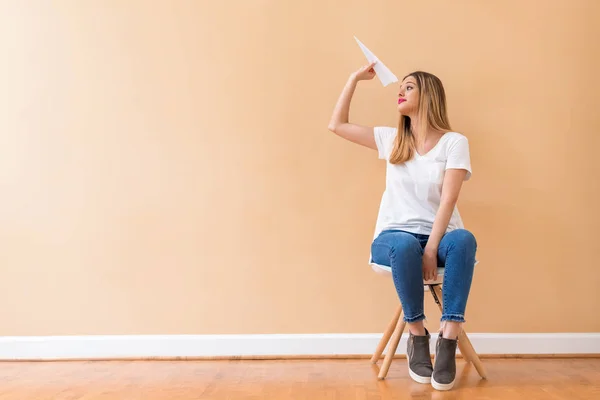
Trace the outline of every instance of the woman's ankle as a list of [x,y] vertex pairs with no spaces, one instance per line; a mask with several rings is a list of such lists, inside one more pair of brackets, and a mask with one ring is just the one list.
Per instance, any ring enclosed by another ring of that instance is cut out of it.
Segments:
[[420,321],[415,322],[411,323],[408,323],[408,328],[411,333],[416,336],[422,336],[426,335],[426,333],[423,321],[422,320]]
[[443,321],[440,330],[443,338],[455,340],[457,339],[462,329],[462,323],[454,321]]

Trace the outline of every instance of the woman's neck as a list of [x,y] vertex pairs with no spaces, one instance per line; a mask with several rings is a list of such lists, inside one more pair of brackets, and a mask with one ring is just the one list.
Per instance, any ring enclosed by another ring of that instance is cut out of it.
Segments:
[[437,139],[437,138],[446,132],[429,127],[423,132],[420,132],[418,128],[418,123],[414,122],[414,124],[412,119],[411,122],[411,132],[415,138],[424,141],[431,138]]

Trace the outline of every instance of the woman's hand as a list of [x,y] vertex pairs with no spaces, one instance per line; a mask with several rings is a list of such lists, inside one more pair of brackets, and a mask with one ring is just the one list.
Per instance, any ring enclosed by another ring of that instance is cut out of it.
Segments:
[[375,69],[374,71],[373,66],[377,63],[375,62],[377,61],[373,62],[368,65],[362,67],[351,75],[353,79],[357,81],[366,80],[370,80],[374,78],[376,74]]
[[426,247],[423,256],[423,265],[422,263],[424,281],[428,281],[437,280],[437,250],[431,250]]

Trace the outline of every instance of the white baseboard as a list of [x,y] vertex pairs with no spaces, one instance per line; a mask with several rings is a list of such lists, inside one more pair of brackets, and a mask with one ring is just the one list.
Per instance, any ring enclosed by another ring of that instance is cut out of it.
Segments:
[[[344,356],[369,355],[373,353],[382,334],[260,334],[258,335],[138,335],[90,336],[0,337],[0,360],[49,360],[72,359],[176,358],[229,357]],[[469,333],[469,337],[476,351],[481,355],[521,355],[600,354],[600,333],[495,334],[481,333]],[[396,354],[405,354],[407,333],[404,333]],[[433,355],[437,335],[432,334],[431,351]]]

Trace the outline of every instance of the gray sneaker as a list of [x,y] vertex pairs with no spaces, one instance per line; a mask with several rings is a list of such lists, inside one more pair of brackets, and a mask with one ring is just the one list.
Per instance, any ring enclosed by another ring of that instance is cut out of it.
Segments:
[[431,383],[434,388],[438,390],[449,390],[454,386],[456,375],[456,356],[457,340],[443,338],[441,332],[437,339],[435,360]]
[[408,368],[410,377],[417,382],[423,384],[430,383],[433,370],[430,353],[429,344],[430,335],[426,328],[425,330],[426,334],[422,336],[416,336],[409,332],[409,337],[407,341],[407,352]]

